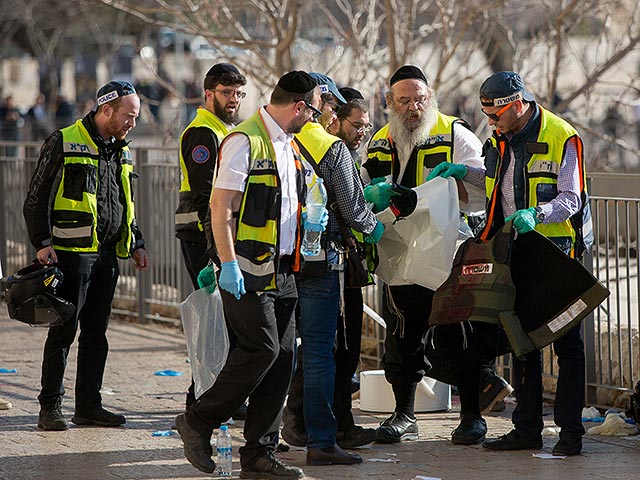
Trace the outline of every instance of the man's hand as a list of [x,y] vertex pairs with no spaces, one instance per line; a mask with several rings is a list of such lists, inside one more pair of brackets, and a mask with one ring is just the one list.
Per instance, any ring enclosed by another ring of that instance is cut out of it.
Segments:
[[374,204],[375,212],[379,212],[385,209],[389,206],[391,197],[400,194],[395,192],[392,185],[383,181],[379,183],[367,185],[364,189],[364,196],[366,201]]
[[442,162],[435,167],[430,173],[427,178],[427,182],[434,178],[439,177],[446,178],[453,177],[457,179],[462,179],[466,176],[468,172],[468,168],[463,164],[456,164],[449,162]]
[[243,276],[238,264],[237,260],[232,260],[221,264],[221,271],[219,279],[219,284],[220,288],[235,296],[238,301],[241,296],[246,293]]
[[302,221],[304,230],[318,232],[323,232],[326,228],[328,221],[329,216],[326,207],[323,212],[322,216],[319,222],[317,223],[309,221],[308,218],[307,212],[302,212]]
[[144,270],[148,267],[149,263],[149,259],[146,250],[143,248],[139,248],[133,251],[132,257],[134,264],[135,269],[140,271]]
[[374,229],[372,232],[364,236],[364,240],[366,243],[375,244],[379,242],[383,234],[384,230],[384,225],[378,220]]
[[55,250],[51,246],[47,246],[37,251],[36,257],[39,263],[43,265],[54,264],[58,262],[57,256]]
[[206,288],[208,293],[213,293],[215,289],[216,285],[216,280],[214,266],[211,264],[203,268],[199,273],[197,279],[198,284],[200,288]]
[[514,227],[518,233],[523,234],[532,231],[539,222],[537,218],[536,211],[534,207],[530,207],[532,208],[517,210],[516,212],[505,219],[505,223],[513,220]]

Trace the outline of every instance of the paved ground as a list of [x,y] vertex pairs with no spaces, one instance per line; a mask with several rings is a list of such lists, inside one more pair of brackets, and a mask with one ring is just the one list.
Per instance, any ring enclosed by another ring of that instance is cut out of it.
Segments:
[[[185,345],[180,333],[175,330],[153,325],[145,326],[114,321],[110,328],[111,349],[104,384],[104,405],[127,416],[125,428],[110,429],[72,426],[67,432],[44,432],[37,429],[39,374],[45,330],[31,328],[7,318],[3,303],[0,307],[0,368],[17,369],[17,373],[0,373],[0,396],[10,399],[14,409],[0,412],[0,480],[173,479],[184,480],[205,478],[184,459],[180,437],[176,434],[165,437],[152,436],[152,432],[170,429],[175,415],[181,411],[189,377]],[[531,451],[497,453],[485,450],[478,446],[454,446],[449,441],[451,431],[457,424],[455,405],[452,412],[419,415],[421,436],[419,440],[390,446],[377,444],[359,450],[365,460],[362,465],[341,467],[306,467],[304,450],[294,449],[281,456],[289,463],[302,467],[309,479],[363,479],[410,480],[419,476],[463,480],[572,479],[640,479],[640,436],[625,438],[586,436],[582,456],[558,460],[533,459]],[[73,413],[73,387],[76,349],[70,353],[66,379],[67,397],[63,410],[69,420]],[[491,437],[510,430],[509,409],[503,414],[491,414],[487,419]],[[386,415],[365,414],[356,409],[361,425],[376,426]],[[242,424],[238,423],[231,428],[235,447],[242,442]],[[155,377],[154,372],[167,369],[184,372],[181,377]],[[549,452],[557,439],[546,436],[543,451]],[[237,455],[234,459],[234,479],[240,473]]]

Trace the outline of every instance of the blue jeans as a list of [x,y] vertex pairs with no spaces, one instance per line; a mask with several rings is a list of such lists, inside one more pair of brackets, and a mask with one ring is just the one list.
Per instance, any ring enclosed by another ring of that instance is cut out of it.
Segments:
[[321,277],[313,278],[302,278],[298,280],[299,310],[300,308],[299,327],[303,347],[304,407],[305,426],[309,436],[307,447],[326,447],[334,445],[336,440],[336,421],[332,408],[334,392],[335,365],[333,353],[339,310],[340,297],[339,272],[330,271]]

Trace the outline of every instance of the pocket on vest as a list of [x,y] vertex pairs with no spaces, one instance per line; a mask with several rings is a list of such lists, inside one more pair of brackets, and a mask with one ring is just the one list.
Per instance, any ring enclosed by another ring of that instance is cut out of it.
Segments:
[[73,200],[82,201],[84,192],[92,194],[96,193],[97,174],[96,167],[92,165],[78,164],[67,164],[64,166],[63,197]]
[[244,208],[241,221],[245,224],[254,227],[264,227],[268,220],[276,220],[280,202],[280,194],[276,187],[272,187],[259,183],[250,183],[247,190]]

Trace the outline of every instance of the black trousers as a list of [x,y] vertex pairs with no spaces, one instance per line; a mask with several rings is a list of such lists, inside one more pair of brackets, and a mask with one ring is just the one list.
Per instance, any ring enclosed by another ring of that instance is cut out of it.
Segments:
[[199,288],[197,280],[198,275],[201,270],[206,267],[209,261],[209,257],[206,251],[206,243],[193,242],[188,240],[180,239],[181,250],[183,255],[183,259],[195,291]]
[[[581,325],[578,325],[552,344],[554,353],[558,356],[558,377],[554,408],[554,421],[561,429],[561,434],[582,436],[585,432],[581,419],[581,413],[584,406],[585,378],[585,363],[584,348],[581,332]],[[520,360],[513,356],[514,385],[517,404],[512,416],[512,420],[517,430],[529,437],[539,437],[543,428],[542,351],[536,350],[527,354],[524,359]]]
[[[333,412],[336,418],[338,432],[352,428],[355,424],[352,412],[352,395],[351,390],[352,378],[357,369],[360,358],[363,316],[363,297],[361,288],[344,288],[345,313],[344,318],[339,318],[337,325],[336,347],[334,352],[335,368]],[[302,363],[303,353],[302,346],[299,346],[297,356],[296,367],[287,399],[287,408],[292,411],[295,417],[296,428],[305,429],[303,400],[304,382]]]
[[90,409],[101,406],[101,398],[100,391],[109,347],[106,335],[116,285],[119,273],[118,262],[114,251],[103,251],[98,254],[80,254],[57,250],[58,265],[64,276],[60,292],[60,296],[76,305],[76,312],[72,318],[60,326],[50,328],[45,342],[42,367],[41,390],[38,399],[42,406],[51,406],[61,398],[65,392],[63,381],[69,349],[74,340],[79,325],[77,369],[75,388],[75,410]]
[[278,290],[258,293],[249,291],[238,299],[221,289],[225,315],[228,323],[237,337],[237,346],[230,354],[214,385],[188,408],[185,415],[188,423],[202,435],[209,438],[215,428],[232,416],[248,397],[249,401],[244,429],[245,445],[239,449],[242,466],[249,466],[259,457],[275,448],[284,400],[289,389],[294,362],[295,326],[294,314],[297,301],[297,293],[294,276],[284,269],[277,276]]
[[432,305],[433,291],[419,285],[393,286],[389,287],[385,285],[383,291],[383,315],[386,325],[385,348],[382,363],[387,381],[393,385],[409,385],[420,382],[428,369],[428,363],[426,359],[425,344],[428,321]]

